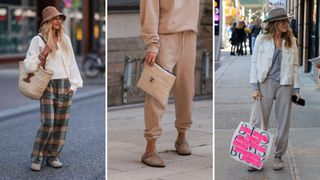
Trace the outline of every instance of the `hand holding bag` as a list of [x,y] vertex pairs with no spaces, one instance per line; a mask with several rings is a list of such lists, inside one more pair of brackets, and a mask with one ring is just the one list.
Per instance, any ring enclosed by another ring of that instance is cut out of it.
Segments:
[[157,99],[157,100],[161,105],[165,106],[167,103],[169,96],[170,91],[174,83],[176,78],[175,75],[163,68],[159,65],[155,63],[154,63],[153,67],[146,64],[145,63],[143,71],[137,85],[140,88],[148,94],[152,96]]
[[[232,158],[251,167],[255,168],[260,170],[263,166],[264,163],[267,159],[270,153],[272,145],[273,137],[274,136],[265,130],[260,101],[256,100],[252,108],[251,113],[250,119],[249,123],[241,121],[237,128],[234,132],[231,143],[229,152]],[[253,125],[256,118],[256,110],[258,110],[260,115],[261,125],[261,129],[256,127]]]
[[[50,80],[53,75],[53,72],[45,69],[45,63],[42,67],[39,63],[37,71],[33,73],[26,73],[24,62],[25,61],[20,61],[19,64],[19,77],[18,88],[21,94],[29,98],[34,100],[38,100],[40,99]],[[44,40],[40,35],[39,36]]]

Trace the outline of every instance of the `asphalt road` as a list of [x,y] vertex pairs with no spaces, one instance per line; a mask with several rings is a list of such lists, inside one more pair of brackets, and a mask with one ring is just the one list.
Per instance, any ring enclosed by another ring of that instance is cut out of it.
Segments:
[[60,158],[64,165],[61,169],[55,169],[45,165],[40,172],[35,172],[30,169],[31,164],[30,157],[37,129],[40,124],[38,111],[26,114],[22,116],[17,116],[10,119],[0,121],[0,180],[23,180],[30,179],[34,180],[41,179],[53,180],[57,179],[62,180],[66,179],[70,180],[74,179],[81,180],[105,179],[105,95],[95,96],[95,97],[77,101],[73,105],[71,111],[71,117],[66,142]]

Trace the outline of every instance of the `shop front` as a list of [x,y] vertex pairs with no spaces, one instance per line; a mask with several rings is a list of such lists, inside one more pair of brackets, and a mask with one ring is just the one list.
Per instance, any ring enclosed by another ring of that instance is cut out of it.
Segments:
[[320,26],[319,22],[320,18],[320,6],[319,1],[315,0],[310,0],[306,1],[302,0],[295,0],[290,2],[288,8],[288,12],[292,12],[293,18],[297,19],[298,31],[298,48],[300,63],[302,67],[303,72],[308,73],[311,75],[317,84],[318,87],[320,87],[320,78],[319,80],[320,70],[316,66],[309,61],[311,59],[318,58],[320,55],[319,41],[320,37]]
[[6,0],[0,2],[0,62],[3,57],[9,58],[18,57],[24,55],[28,46],[30,40],[37,32],[37,21],[36,4],[36,0],[12,0],[4,1]]
[[26,51],[33,36],[37,35],[41,19],[41,14],[43,9],[47,6],[54,6],[68,16],[65,22],[64,22],[66,34],[70,36],[76,56],[84,56],[88,53],[93,52],[104,52],[105,42],[105,0],[97,0],[95,1],[85,0],[10,0],[0,0],[0,63],[15,62],[22,60],[25,56]]

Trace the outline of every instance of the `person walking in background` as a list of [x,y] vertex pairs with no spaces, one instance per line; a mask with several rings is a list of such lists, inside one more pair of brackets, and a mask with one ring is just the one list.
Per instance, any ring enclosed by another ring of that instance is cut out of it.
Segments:
[[[293,18],[290,20],[290,26],[295,37],[296,39],[298,36],[298,31],[297,20]],[[312,27],[314,27],[313,25]]]
[[256,18],[258,19],[255,19],[253,27],[251,29],[251,49],[254,49],[255,41],[257,37],[260,33],[262,29],[261,25],[262,21],[260,18]]
[[[245,44],[244,43],[246,40],[247,36],[245,30],[245,26],[246,28],[244,21],[240,21],[238,24],[238,25],[235,31],[235,35],[237,44],[237,49],[236,51],[238,56],[243,55],[244,55],[244,53],[243,48]],[[246,45],[245,48],[246,50]]]
[[27,71],[31,73],[35,71],[40,64],[44,64],[46,69],[49,69],[54,73],[44,92],[40,100],[41,121],[41,125],[37,132],[35,141],[31,157],[32,160],[31,169],[39,172],[43,161],[45,158],[48,165],[55,168],[61,168],[63,165],[59,158],[61,152],[63,148],[67,131],[71,105],[73,95],[78,88],[82,87],[83,83],[75,58],[72,45],[69,37],[64,32],[63,22],[66,18],[66,16],[58,11],[55,7],[49,6],[42,10],[42,21],[40,27],[40,33],[32,38],[24,63]]
[[246,27],[250,30],[248,30],[249,34],[248,32],[249,47],[250,51],[250,55],[252,55],[252,35],[251,31],[254,24],[254,21],[252,21],[252,18],[249,24],[250,25]]
[[[245,49],[244,48],[245,52],[244,50],[244,55],[247,55],[247,39],[249,39],[250,35],[250,29],[244,22],[244,27],[245,35],[243,44]],[[250,41],[252,40],[249,40],[249,49],[251,49],[250,46],[251,42]]]
[[[292,103],[291,99],[293,94],[300,98],[300,89],[299,68],[298,51],[294,36],[289,27],[289,22],[287,14],[283,8],[277,8],[269,11],[269,18],[264,21],[268,23],[266,26],[264,33],[257,37],[252,57],[251,64],[250,80],[253,90],[252,96],[254,99],[261,100],[262,113],[266,129],[268,129],[270,113],[275,100],[275,114],[277,125],[277,135],[275,144],[276,148],[273,164],[273,170],[279,170],[283,169],[284,165],[282,158],[286,151],[288,145],[289,131],[291,116],[291,109]],[[251,168],[247,170],[252,171],[257,169]]]
[[[191,150],[186,139],[186,131],[192,126],[192,106],[193,102],[195,77],[194,76],[196,52],[196,46],[197,30],[199,11],[199,0],[159,0],[155,1],[145,0],[140,0],[141,35],[147,48],[145,55],[145,66],[152,66],[156,63],[177,76],[174,85],[174,92],[176,116],[175,126],[178,132],[175,144],[176,151],[180,155],[191,155]],[[144,111],[145,127],[144,136],[147,140],[146,151],[140,160],[148,166],[157,167],[165,167],[165,162],[157,155],[156,148],[156,140],[162,135],[162,129],[160,124],[161,119],[165,112],[167,106],[163,106],[153,97],[146,93],[145,100]]]
[[229,41],[232,36],[232,28],[233,28],[232,24],[229,24],[226,29],[227,39],[228,37]]
[[237,26],[236,22],[234,22],[232,27],[231,30],[231,38],[229,40],[231,44],[231,50],[230,55],[236,55],[236,51],[237,45],[238,44],[237,39],[236,26]]

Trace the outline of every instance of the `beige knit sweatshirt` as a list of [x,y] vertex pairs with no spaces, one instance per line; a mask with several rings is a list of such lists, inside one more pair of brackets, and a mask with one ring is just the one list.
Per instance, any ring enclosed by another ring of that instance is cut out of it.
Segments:
[[159,34],[165,34],[181,32],[190,30],[197,33],[197,29],[199,12],[199,0],[140,0],[140,13],[141,31],[141,35],[144,42],[147,47],[147,52],[153,52],[158,53],[160,44],[159,38]]

